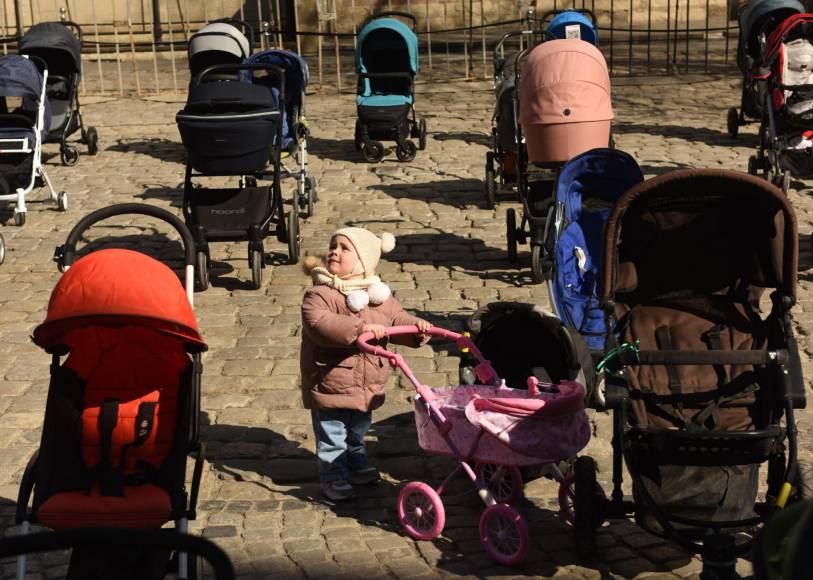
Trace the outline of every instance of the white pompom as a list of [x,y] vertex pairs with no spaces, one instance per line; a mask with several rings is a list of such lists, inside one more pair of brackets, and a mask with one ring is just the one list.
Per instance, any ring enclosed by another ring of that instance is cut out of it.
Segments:
[[354,312],[359,312],[365,308],[366,308],[370,301],[370,298],[367,292],[362,290],[357,290],[349,293],[346,297],[346,302],[349,309]]
[[387,232],[383,232],[380,237],[381,243],[381,253],[384,254],[391,252],[395,246],[395,237],[391,233]]
[[382,282],[378,282],[369,286],[366,293],[368,294],[370,303],[376,305],[382,304],[388,300],[391,296],[391,291],[388,285],[387,285]]

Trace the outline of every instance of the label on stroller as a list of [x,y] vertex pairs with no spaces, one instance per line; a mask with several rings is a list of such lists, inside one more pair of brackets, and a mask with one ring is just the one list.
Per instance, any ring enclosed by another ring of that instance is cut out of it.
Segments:
[[578,24],[565,25],[565,39],[581,39],[581,26]]

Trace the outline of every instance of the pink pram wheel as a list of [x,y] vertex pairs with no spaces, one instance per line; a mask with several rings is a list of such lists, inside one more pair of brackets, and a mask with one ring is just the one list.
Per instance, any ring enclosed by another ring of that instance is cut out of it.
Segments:
[[514,508],[505,504],[496,504],[487,508],[483,513],[480,520],[479,529],[481,541],[486,551],[492,559],[501,564],[510,566],[517,564],[523,560],[527,554],[530,538],[526,522],[520,513]]
[[513,504],[522,496],[523,488],[523,483],[521,474],[518,468],[513,465],[500,465],[488,463],[477,463],[475,467],[475,471],[478,476],[482,478],[484,482],[493,495],[496,502],[500,503]]
[[445,509],[439,495],[432,487],[422,482],[410,482],[399,493],[397,509],[400,523],[410,536],[415,539],[427,541],[435,539],[442,531],[445,524]]

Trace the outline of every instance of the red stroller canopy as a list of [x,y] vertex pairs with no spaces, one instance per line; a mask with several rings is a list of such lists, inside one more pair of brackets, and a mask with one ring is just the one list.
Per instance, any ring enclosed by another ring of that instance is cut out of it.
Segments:
[[104,249],[92,253],[78,260],[61,278],[52,292],[45,321],[34,330],[34,343],[47,350],[53,346],[65,344],[65,335],[72,330],[92,324],[115,325],[137,325],[149,327],[178,338],[196,350],[206,350],[206,345],[198,330],[197,323],[186,293],[177,276],[164,264],[140,252],[121,249]]

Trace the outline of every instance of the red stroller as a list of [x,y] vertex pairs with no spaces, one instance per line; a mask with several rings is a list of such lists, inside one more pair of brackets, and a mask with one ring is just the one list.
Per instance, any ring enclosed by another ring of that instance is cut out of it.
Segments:
[[[33,341],[52,356],[50,383],[40,446],[25,470],[18,497],[16,520],[26,535],[32,522],[57,530],[84,528],[157,529],[173,519],[178,532],[186,533],[188,520],[194,519],[205,448],[198,441],[201,353],[207,348],[198,329],[191,302],[195,254],[193,238],[180,219],[160,208],[139,204],[122,204],[95,211],[81,220],[69,234],[65,245],[57,249],[56,259],[64,273],[51,295],[46,320],[35,329]],[[102,248],[75,261],[76,245],[84,232],[95,223],[116,215],[144,214],[166,221],[180,233],[185,250],[186,290],[167,266],[137,251]],[[67,577],[163,578],[170,567],[169,552],[150,551],[127,559],[100,547],[73,549]],[[171,563],[179,578],[195,577],[197,561],[177,551]],[[190,495],[185,488],[187,454],[197,453]],[[25,555],[18,559],[18,578],[25,577]],[[32,509],[27,507],[33,490]]]
[[[455,341],[461,350],[468,350],[478,363],[474,370],[481,384],[431,388],[421,384],[400,355],[370,344],[372,333],[361,334],[357,342],[362,351],[387,358],[391,366],[399,368],[415,386],[418,395],[415,399],[415,418],[420,447],[431,453],[455,458],[458,462],[456,469],[435,489],[422,482],[410,482],[400,492],[398,502],[399,520],[409,535],[418,540],[432,540],[442,532],[445,522],[445,510],[441,497],[448,483],[462,470],[472,481],[486,507],[479,524],[480,539],[489,555],[500,564],[513,565],[524,559],[531,541],[524,517],[510,504],[522,495],[522,480],[518,466],[544,465],[548,475],[560,483],[559,502],[563,519],[573,521],[573,480],[560,472],[557,462],[571,458],[588,444],[590,437],[590,427],[584,408],[585,389],[577,382],[563,381],[558,384],[541,383],[534,376],[528,379],[528,390],[508,388],[468,336],[439,328],[432,328],[429,334]],[[416,326],[396,326],[387,329],[386,336],[419,333]]]

